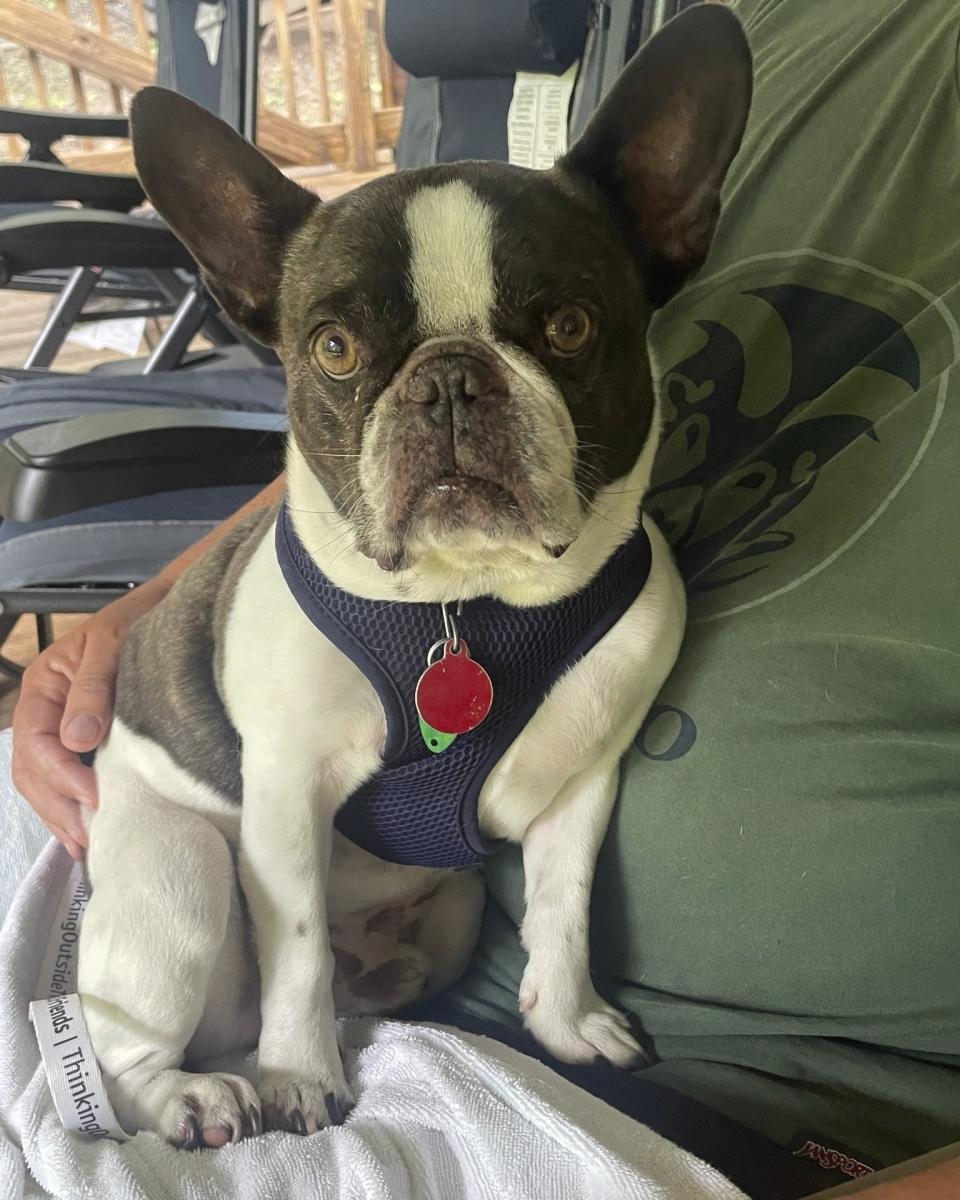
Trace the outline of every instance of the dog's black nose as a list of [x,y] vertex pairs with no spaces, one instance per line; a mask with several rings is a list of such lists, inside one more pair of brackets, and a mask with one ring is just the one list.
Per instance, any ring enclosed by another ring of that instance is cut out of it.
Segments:
[[441,409],[458,405],[470,404],[475,400],[492,395],[497,391],[497,382],[490,367],[478,358],[468,355],[452,355],[432,359],[424,363],[416,370],[407,388],[407,397],[413,403],[436,406]]

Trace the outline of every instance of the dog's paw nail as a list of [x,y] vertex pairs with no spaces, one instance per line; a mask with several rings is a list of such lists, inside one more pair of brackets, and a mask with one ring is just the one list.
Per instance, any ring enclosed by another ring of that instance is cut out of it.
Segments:
[[266,1083],[261,1086],[261,1097],[263,1104],[263,1127],[267,1130],[276,1130],[308,1135],[333,1124],[342,1124],[350,1108],[350,1095],[345,1084],[331,1087],[328,1083],[284,1082],[278,1086]]
[[201,1148],[202,1144],[201,1129],[196,1116],[191,1114],[185,1118],[181,1128],[180,1147],[186,1150],[195,1150]]
[[334,1093],[328,1093],[324,1095],[324,1100],[330,1124],[336,1126],[343,1125],[352,1108],[348,1103],[341,1103]]

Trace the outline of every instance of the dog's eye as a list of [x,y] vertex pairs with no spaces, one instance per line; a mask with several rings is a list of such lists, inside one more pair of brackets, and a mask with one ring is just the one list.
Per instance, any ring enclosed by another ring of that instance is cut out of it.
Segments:
[[551,350],[558,355],[571,356],[581,353],[590,341],[593,331],[593,323],[588,312],[577,304],[564,304],[552,312],[546,320],[546,334]]
[[358,367],[359,357],[354,340],[344,327],[335,323],[328,323],[319,330],[314,339],[313,346],[313,354],[317,363],[326,374],[335,378],[344,378],[354,373]]

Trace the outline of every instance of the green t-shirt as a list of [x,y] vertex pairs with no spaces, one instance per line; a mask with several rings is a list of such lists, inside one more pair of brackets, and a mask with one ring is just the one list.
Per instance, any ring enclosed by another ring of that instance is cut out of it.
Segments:
[[[620,803],[598,867],[593,916],[594,965],[600,990],[640,1018],[661,1059],[646,1075],[709,1104],[787,1146],[816,1140],[881,1166],[960,1138],[960,558],[957,529],[960,481],[960,107],[957,54],[960,10],[946,0],[811,3],[807,0],[744,0],[738,6],[755,55],[755,98],[746,136],[727,182],[723,215],[709,260],[698,278],[656,318],[650,339],[665,398],[666,435],[648,505],[668,532],[688,584],[691,620],[680,661],[624,764]],[[489,870],[492,904],[474,969],[459,991],[464,1005],[488,1015],[512,1013],[523,961],[513,925],[523,914],[520,852],[511,849]]]

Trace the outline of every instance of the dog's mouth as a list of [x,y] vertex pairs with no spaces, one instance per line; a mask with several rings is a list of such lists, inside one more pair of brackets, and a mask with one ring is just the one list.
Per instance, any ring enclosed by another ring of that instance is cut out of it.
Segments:
[[531,522],[520,497],[505,481],[465,472],[455,471],[440,475],[422,486],[411,499],[408,511],[401,523],[404,531],[404,540],[411,544],[442,545],[469,531],[494,539],[508,535],[531,534]]
[[[459,548],[467,552],[494,545],[542,542],[535,532],[539,523],[522,496],[503,481],[473,474],[455,471],[439,475],[409,492],[403,513],[395,511],[390,544],[381,547],[373,555],[380,566],[390,570],[400,569],[425,552]],[[567,547],[544,544],[544,551],[556,557]]]
[[471,530],[492,540],[508,538],[512,541],[521,540],[539,544],[544,554],[555,559],[561,557],[569,546],[571,538],[544,537],[543,523],[531,509],[529,501],[500,481],[478,476],[458,473],[441,477],[427,487],[413,505],[410,526],[433,542],[449,540],[460,531]]
[[523,515],[517,497],[498,481],[470,474],[457,472],[441,476],[427,485],[413,503],[411,516],[421,518],[438,517],[442,520],[473,524],[482,528],[506,514],[522,521]]

